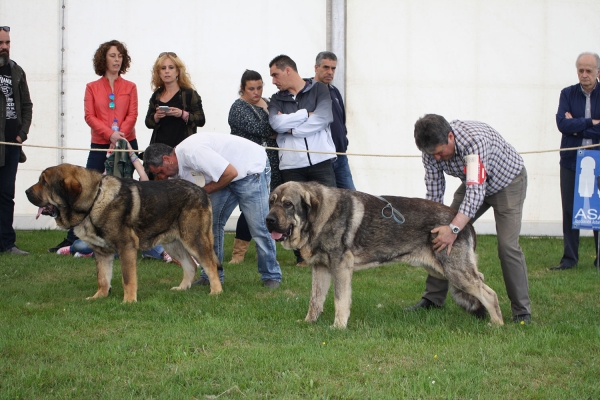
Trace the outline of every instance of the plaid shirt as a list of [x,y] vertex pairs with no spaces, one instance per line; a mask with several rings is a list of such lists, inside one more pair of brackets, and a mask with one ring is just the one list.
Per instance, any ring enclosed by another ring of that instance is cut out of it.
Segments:
[[459,178],[465,183],[466,179],[465,168],[466,164],[464,157],[468,155],[478,154],[488,176],[483,184],[466,185],[466,193],[463,201],[458,211],[472,218],[483,203],[486,196],[493,195],[508,186],[521,171],[524,165],[523,160],[514,147],[504,140],[498,132],[485,123],[474,121],[463,121],[455,120],[450,123],[455,139],[455,154],[449,161],[436,161],[432,155],[423,153],[422,158],[425,169],[425,180],[427,192],[427,199],[442,203],[446,186],[444,173]]

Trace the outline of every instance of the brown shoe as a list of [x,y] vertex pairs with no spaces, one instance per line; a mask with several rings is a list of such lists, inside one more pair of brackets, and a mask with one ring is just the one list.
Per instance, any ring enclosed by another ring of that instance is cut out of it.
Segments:
[[251,242],[242,240],[235,238],[234,243],[232,254],[232,258],[229,264],[239,264],[243,262],[246,253]]

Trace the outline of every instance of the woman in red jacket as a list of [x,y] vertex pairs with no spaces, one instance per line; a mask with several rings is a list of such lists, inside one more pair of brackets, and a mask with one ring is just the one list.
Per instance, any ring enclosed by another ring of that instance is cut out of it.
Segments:
[[[138,149],[135,131],[135,125],[138,114],[138,102],[137,89],[135,84],[122,78],[121,75],[126,73],[129,68],[131,59],[124,44],[116,40],[113,40],[100,45],[93,58],[94,70],[101,78],[87,84],[84,101],[85,111],[85,121],[91,128],[91,148],[108,149],[111,143],[115,144],[119,139],[124,138],[130,143],[133,149]],[[104,172],[104,163],[106,159],[106,152],[91,151],[88,158],[86,168]]]
[[[109,149],[111,143],[115,144],[121,138],[127,139],[133,149],[137,150],[138,146],[135,133],[135,125],[138,114],[138,104],[137,89],[135,84],[120,77],[129,69],[131,59],[125,45],[115,39],[100,45],[93,58],[94,72],[102,78],[87,84],[84,101],[86,123],[91,127],[91,149]],[[105,171],[106,151],[90,151],[87,162],[86,168],[95,170],[101,173]],[[72,229],[70,229],[66,238],[58,245],[48,250],[53,253],[66,246],[71,246],[77,238]]]

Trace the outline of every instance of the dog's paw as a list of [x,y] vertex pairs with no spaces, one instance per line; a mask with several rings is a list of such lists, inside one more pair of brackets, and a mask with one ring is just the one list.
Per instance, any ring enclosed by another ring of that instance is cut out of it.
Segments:
[[93,296],[85,298],[87,299],[85,300],[92,300],[100,298],[107,297],[110,291],[111,290],[105,291],[98,290]]
[[309,323],[313,323],[317,321],[319,314],[314,315],[310,313],[305,317],[305,322]]
[[171,290],[179,291],[183,291],[187,290],[192,286],[190,285],[178,285],[180,286],[172,287]]
[[330,327],[330,329],[335,330],[342,330],[346,329],[346,325],[336,325],[335,322],[333,326],[332,324]]
[[124,298],[123,301],[123,303],[135,303],[137,302],[137,298]]

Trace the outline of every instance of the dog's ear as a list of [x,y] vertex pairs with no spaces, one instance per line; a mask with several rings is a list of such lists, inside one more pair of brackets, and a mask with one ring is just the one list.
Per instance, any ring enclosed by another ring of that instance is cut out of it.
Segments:
[[78,198],[82,191],[82,187],[79,181],[70,175],[61,181],[61,186],[65,193],[65,199],[69,206],[73,206]]
[[272,193],[270,196],[270,204],[274,203],[277,200],[278,196],[276,193]]
[[305,190],[302,195],[302,199],[306,206],[308,211],[308,220],[311,224],[316,220],[318,209],[320,204],[319,200],[315,193],[309,190]]

